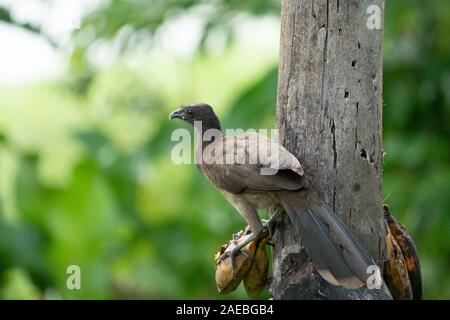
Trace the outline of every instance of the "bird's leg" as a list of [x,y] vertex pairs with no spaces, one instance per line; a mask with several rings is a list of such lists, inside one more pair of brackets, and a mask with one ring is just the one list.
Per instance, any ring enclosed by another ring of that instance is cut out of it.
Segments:
[[252,204],[241,197],[233,194],[226,193],[224,194],[237,210],[240,214],[245,220],[249,226],[252,233],[249,235],[241,242],[229,250],[225,252],[218,258],[217,263],[220,263],[224,258],[229,257],[231,258],[233,277],[236,273],[235,257],[238,253],[242,253],[244,256],[248,257],[247,253],[241,250],[252,241],[260,239],[263,234],[264,229],[260,218],[256,209],[253,204]]

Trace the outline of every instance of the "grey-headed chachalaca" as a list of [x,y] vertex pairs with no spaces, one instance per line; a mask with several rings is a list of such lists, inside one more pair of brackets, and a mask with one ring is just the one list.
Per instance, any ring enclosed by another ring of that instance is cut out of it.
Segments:
[[[257,209],[269,209],[284,210],[300,235],[307,252],[319,274],[331,284],[344,286],[350,288],[356,288],[364,286],[368,277],[368,267],[375,264],[372,259],[353,237],[345,225],[332,210],[330,210],[311,188],[298,160],[280,144],[263,135],[249,132],[241,134],[226,136],[221,131],[221,126],[218,118],[210,106],[203,104],[187,105],[171,113],[170,119],[179,118],[193,125],[201,124],[201,137],[197,145],[195,158],[198,168],[209,181],[220,191],[242,216],[251,228],[253,236],[245,243],[241,243],[230,253],[232,257],[250,241],[261,236],[265,226],[258,214]],[[260,154],[269,155],[260,157]]]

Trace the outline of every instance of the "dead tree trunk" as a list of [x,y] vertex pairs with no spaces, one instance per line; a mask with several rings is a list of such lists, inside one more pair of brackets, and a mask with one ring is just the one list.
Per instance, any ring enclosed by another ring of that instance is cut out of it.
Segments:
[[[277,126],[280,131],[281,142],[300,160],[313,186],[325,201],[342,219],[371,254],[380,267],[384,258],[384,240],[386,232],[382,220],[381,176],[383,155],[381,134],[382,130],[382,53],[384,0],[281,0],[281,40],[278,89]],[[372,299],[387,298],[383,290],[348,290],[328,284],[317,274],[300,243],[299,238],[286,215],[275,235],[272,294],[275,299]]]

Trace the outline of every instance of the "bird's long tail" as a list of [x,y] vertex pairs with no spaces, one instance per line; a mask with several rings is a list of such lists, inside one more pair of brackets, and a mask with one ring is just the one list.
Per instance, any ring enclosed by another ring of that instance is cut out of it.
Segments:
[[334,285],[341,285],[348,288],[359,288],[364,286],[370,274],[367,273],[368,267],[376,264],[369,255],[354,238],[346,226],[330,208],[310,190],[309,191],[291,192],[287,192],[279,194],[279,200],[294,226],[301,237],[307,253],[319,274],[330,283]]

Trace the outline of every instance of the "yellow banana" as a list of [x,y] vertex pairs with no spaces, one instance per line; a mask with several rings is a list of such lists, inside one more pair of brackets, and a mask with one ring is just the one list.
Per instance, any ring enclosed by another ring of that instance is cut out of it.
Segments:
[[267,277],[269,262],[269,258],[267,252],[266,247],[268,240],[268,235],[260,240],[257,246],[254,260],[250,268],[244,277],[243,281],[244,283],[244,287],[249,297],[254,299],[258,298],[261,293],[265,288],[267,284]]
[[[257,245],[257,241],[252,241],[242,249],[247,254],[245,255],[240,252],[235,256],[235,261],[236,271],[234,275],[233,274],[231,258],[227,257],[220,261],[216,266],[216,272],[215,276],[216,284],[219,293],[224,294],[234,291],[238,286],[243,278],[250,268],[254,259]],[[252,235],[248,234],[249,228],[244,231],[239,232],[236,239],[232,240],[226,245],[222,246],[221,251],[216,254],[216,258],[220,256],[223,253],[231,250],[235,246]]]

